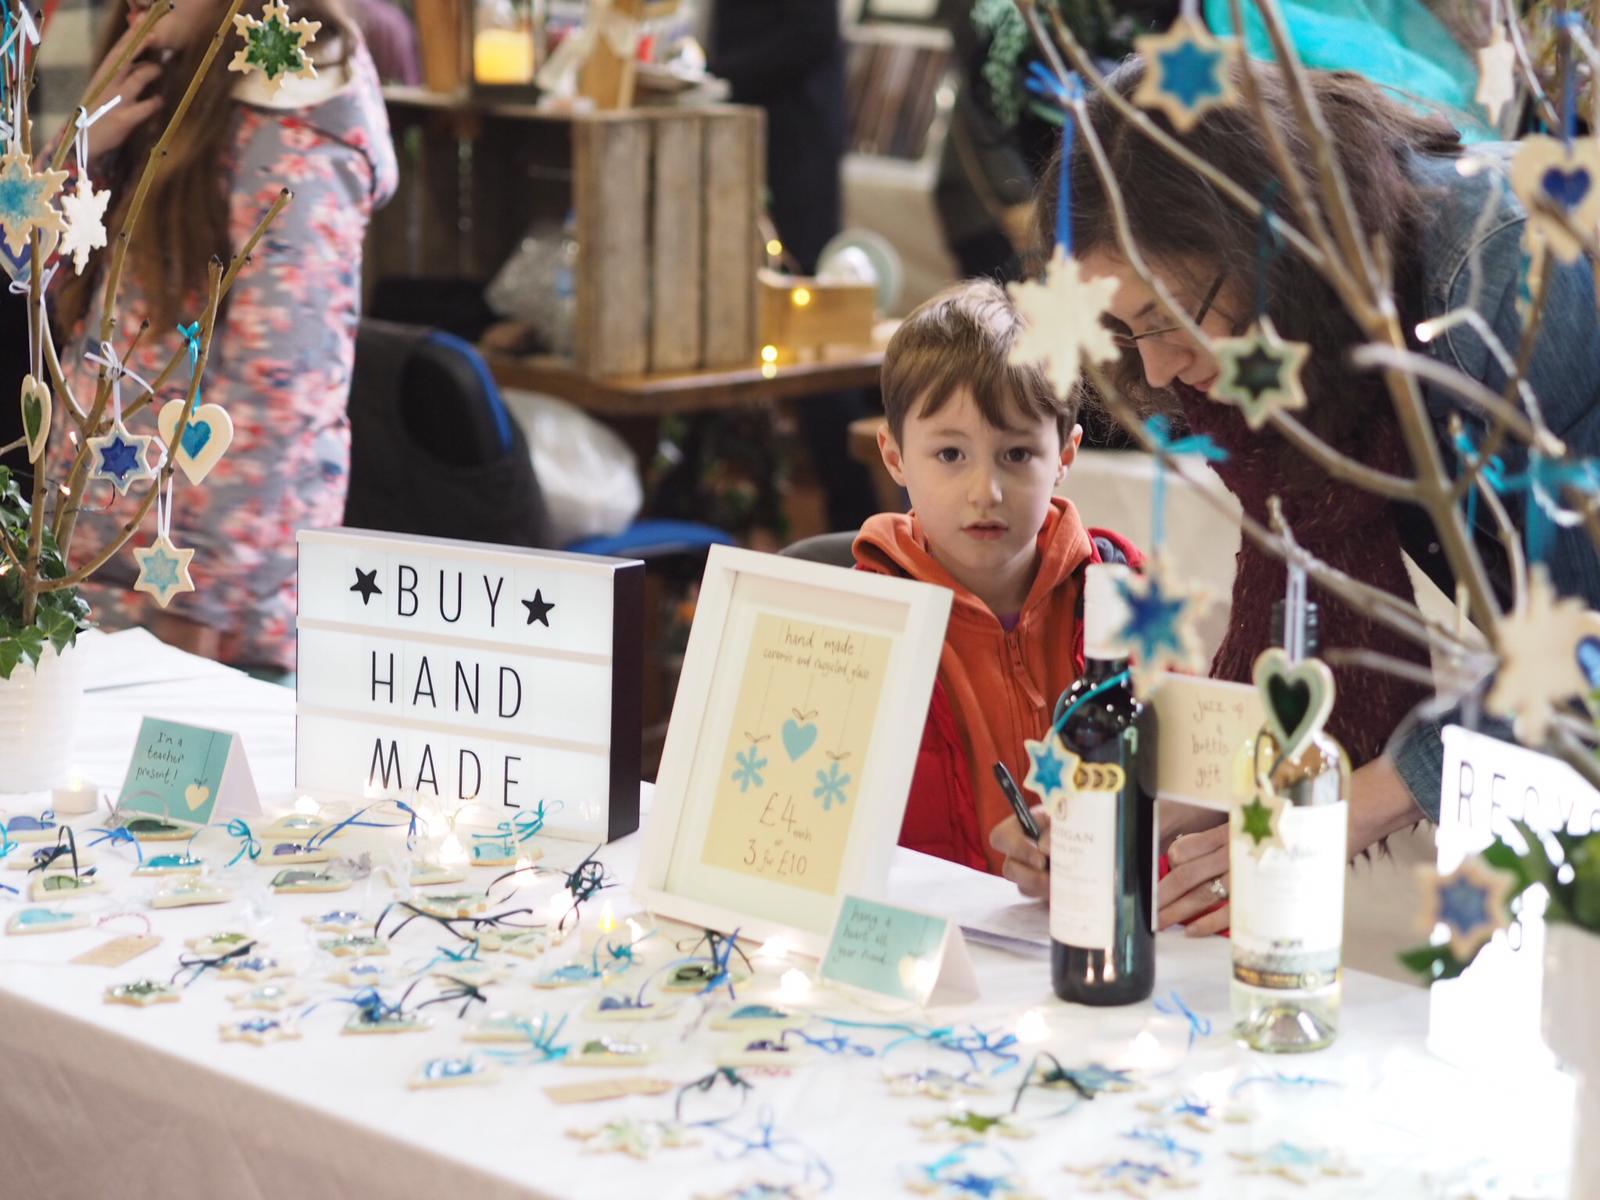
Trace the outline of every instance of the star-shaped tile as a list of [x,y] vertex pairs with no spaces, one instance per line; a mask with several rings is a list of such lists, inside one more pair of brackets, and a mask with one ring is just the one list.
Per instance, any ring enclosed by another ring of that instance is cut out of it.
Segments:
[[1305,1147],[1292,1143],[1280,1141],[1267,1150],[1250,1152],[1230,1151],[1231,1155],[1239,1162],[1242,1174],[1271,1175],[1303,1187],[1320,1178],[1350,1177],[1359,1174],[1328,1150]]
[[1487,709],[1495,716],[1512,719],[1517,737],[1535,748],[1542,744],[1557,706],[1586,696],[1592,688],[1583,666],[1589,644],[1600,638],[1600,615],[1586,609],[1579,598],[1557,596],[1544,564],[1533,565],[1523,606],[1503,616],[1495,631],[1501,662],[1494,684],[1487,697]]
[[1059,1088],[1069,1088],[1079,1094],[1082,1098],[1092,1100],[1102,1093],[1129,1091],[1137,1089],[1139,1085],[1126,1070],[1110,1068],[1100,1063],[1090,1063],[1077,1068],[1050,1069],[1039,1074],[1038,1081],[1043,1086]]
[[1009,358],[1013,365],[1037,365],[1044,370],[1059,395],[1067,396],[1079,378],[1081,356],[1086,355],[1095,363],[1112,360],[1119,354],[1112,335],[1101,320],[1118,288],[1116,279],[1108,277],[1085,278],[1079,265],[1058,243],[1041,282],[1025,281],[1006,285],[1025,326],[1013,344]]
[[1250,854],[1258,860],[1272,847],[1285,848],[1281,833],[1281,822],[1286,802],[1266,788],[1258,788],[1247,800],[1234,806],[1232,812],[1232,833],[1235,838],[1245,841]]
[[62,215],[53,207],[52,201],[67,179],[66,171],[34,171],[19,142],[13,142],[0,161],[0,226],[7,248],[13,256],[20,255],[34,230],[59,232],[63,227]]
[[959,1109],[951,1113],[914,1119],[913,1124],[925,1131],[929,1138],[954,1140],[965,1143],[983,1140],[992,1135],[1016,1139],[1032,1137],[1034,1130],[1021,1124],[1010,1114],[989,1115],[969,1110]]
[[1073,780],[1081,759],[1062,743],[1058,734],[1052,729],[1046,738],[1041,740],[1026,740],[1024,744],[1029,758],[1029,769],[1023,782],[1025,787],[1036,794],[1053,813],[1058,801],[1073,791]]
[[159,1003],[177,1002],[180,997],[179,989],[170,983],[146,978],[123,984],[106,987],[103,998],[106,1003],[143,1007]]
[[1151,561],[1143,575],[1129,575],[1116,582],[1128,616],[1119,637],[1132,654],[1134,683],[1141,696],[1151,691],[1162,671],[1174,667],[1199,673],[1205,668],[1204,649],[1194,623],[1207,602],[1200,592],[1172,582],[1164,558]]
[[1180,16],[1165,33],[1141,36],[1134,43],[1147,66],[1132,99],[1141,107],[1163,111],[1178,131],[1185,132],[1194,126],[1209,109],[1232,103],[1237,97],[1230,70],[1237,44],[1231,39],[1218,39],[1197,22]]
[[1540,244],[1547,244],[1552,254],[1565,263],[1577,262],[1583,255],[1583,244],[1567,227],[1592,234],[1600,220],[1600,144],[1590,137],[1574,138],[1570,145],[1560,138],[1546,135],[1529,135],[1519,140],[1510,165],[1509,175],[1512,189],[1528,214],[1525,233],[1530,252],[1537,258]]
[[91,478],[109,479],[120,494],[126,495],[133,482],[154,478],[156,474],[147,461],[148,446],[153,439],[147,435],[134,435],[118,423],[106,434],[88,439],[87,444],[91,454]]
[[568,1136],[585,1143],[585,1151],[591,1153],[618,1153],[642,1160],[650,1159],[660,1150],[692,1146],[697,1143],[686,1127],[673,1122],[625,1117],[595,1128],[568,1130]]
[[192,549],[178,549],[166,535],[161,535],[148,547],[133,550],[133,556],[141,568],[133,589],[150,594],[164,609],[175,595],[196,590],[189,573],[189,565],[195,553]]
[[1473,99],[1486,109],[1491,122],[1498,123],[1504,106],[1513,100],[1516,94],[1515,73],[1515,47],[1506,36],[1503,25],[1496,24],[1490,42],[1476,53],[1480,79]]
[[1515,881],[1509,873],[1496,869],[1476,856],[1465,860],[1456,871],[1440,877],[1431,867],[1418,868],[1424,877],[1425,901],[1422,923],[1425,932],[1431,933],[1438,923],[1448,926],[1450,951],[1460,962],[1469,962],[1482,946],[1499,930],[1509,926],[1508,899],[1515,887]]
[[372,596],[384,594],[376,581],[377,568],[367,572],[356,566],[355,570],[356,581],[348,590],[361,594],[364,608],[368,605]]
[[321,27],[320,22],[303,19],[288,21],[288,5],[282,0],[272,0],[262,9],[262,19],[249,14],[236,14],[233,19],[235,30],[245,42],[229,63],[228,70],[247,74],[252,70],[259,70],[267,80],[271,94],[275,95],[289,76],[312,80],[318,74],[307,51]]
[[1242,336],[1218,339],[1213,342],[1213,350],[1220,367],[1219,379],[1210,392],[1210,398],[1233,404],[1241,409],[1250,428],[1256,431],[1265,425],[1273,411],[1304,409],[1306,400],[1300,376],[1310,347],[1300,342],[1287,342],[1279,338],[1269,318],[1263,316],[1249,332]]
[[534,598],[519,601],[527,608],[527,625],[531,625],[537,621],[546,627],[550,627],[548,616],[555,606],[552,602],[543,601],[542,590],[537,589]]
[[276,1017],[256,1017],[225,1024],[220,1027],[220,1039],[226,1042],[239,1041],[262,1045],[272,1041],[296,1039],[301,1036],[296,1024]]
[[72,255],[74,270],[78,275],[83,273],[91,251],[107,246],[107,232],[103,221],[112,195],[108,190],[95,190],[85,176],[80,176],[74,191],[62,194],[60,205],[65,222],[65,228],[60,244],[60,253]]

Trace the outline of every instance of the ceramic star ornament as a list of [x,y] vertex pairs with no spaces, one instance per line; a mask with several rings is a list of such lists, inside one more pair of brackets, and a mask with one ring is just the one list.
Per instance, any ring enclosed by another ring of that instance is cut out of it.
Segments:
[[1245,843],[1249,853],[1259,861],[1270,848],[1286,849],[1281,834],[1281,823],[1286,801],[1264,786],[1247,799],[1234,805],[1231,811],[1231,829],[1232,837]]
[[195,590],[188,568],[195,552],[191,549],[178,549],[165,534],[158,536],[149,547],[134,549],[133,555],[140,569],[133,589],[151,595],[164,609],[175,595]]
[[1558,596],[1542,563],[1533,565],[1523,605],[1503,617],[1496,631],[1501,661],[1494,685],[1487,697],[1487,709],[1495,716],[1512,719],[1517,737],[1533,747],[1542,744],[1557,706],[1587,695],[1594,685],[1587,672],[1600,648],[1600,615],[1585,608],[1581,599]]
[[118,421],[114,421],[111,430],[106,434],[86,439],[91,455],[91,478],[110,480],[120,495],[126,495],[133,482],[155,478],[156,473],[147,461],[147,451],[152,439],[149,435],[133,435]]
[[75,190],[62,194],[60,206],[65,225],[59,248],[62,255],[72,255],[74,271],[81,276],[93,250],[107,246],[107,233],[104,222],[111,194],[108,190],[95,190],[85,176],[79,176]]
[[1181,15],[1165,33],[1137,37],[1135,44],[1147,67],[1133,98],[1138,106],[1162,111],[1180,133],[1190,130],[1209,109],[1233,103],[1237,95],[1231,76],[1231,66],[1237,44],[1231,39],[1218,39],[1196,21]]
[[273,0],[263,8],[261,19],[249,14],[236,14],[233,19],[236,31],[246,44],[235,52],[228,66],[229,70],[247,74],[252,70],[259,70],[267,81],[271,94],[275,95],[287,77],[314,79],[317,72],[307,52],[321,26],[320,22],[303,19],[288,20],[288,7],[284,0]]
[[1539,245],[1547,244],[1552,254],[1563,262],[1574,263],[1582,256],[1583,243],[1571,230],[1593,237],[1600,222],[1600,143],[1589,137],[1571,139],[1571,143],[1549,135],[1530,135],[1520,140],[1510,166],[1511,188],[1527,212],[1526,237],[1536,259]]
[[7,248],[12,255],[20,255],[35,230],[60,232],[63,228],[62,216],[51,203],[68,178],[65,171],[34,171],[19,143],[13,143],[0,160],[0,228]]
[[651,1159],[660,1150],[694,1146],[696,1141],[685,1127],[676,1123],[627,1117],[619,1119],[595,1128],[568,1130],[568,1136],[585,1143],[585,1151],[589,1153],[619,1153],[641,1160]]
[[1218,379],[1209,394],[1211,398],[1240,408],[1251,430],[1260,430],[1275,411],[1300,410],[1306,406],[1306,397],[1300,376],[1310,347],[1303,343],[1285,341],[1279,337],[1269,318],[1262,316],[1246,335],[1213,340],[1212,347],[1220,368]]
[[1037,365],[1044,370],[1059,395],[1066,396],[1079,379],[1082,354],[1098,364],[1116,358],[1119,353],[1111,333],[1101,321],[1118,288],[1116,280],[1109,277],[1086,278],[1079,263],[1058,242],[1042,281],[1026,281],[1008,284],[1007,289],[1025,323],[1008,357],[1012,365]]
[[1484,107],[1492,123],[1498,123],[1503,108],[1515,98],[1515,50],[1502,25],[1497,25],[1488,44],[1477,52],[1479,80],[1474,97],[1475,102]]
[[1059,800],[1063,800],[1073,789],[1073,782],[1081,759],[1062,743],[1058,734],[1053,728],[1045,739],[1039,740],[1026,740],[1024,744],[1029,760],[1029,767],[1023,785],[1038,796],[1045,805],[1053,811]]
[[1150,691],[1162,671],[1173,667],[1201,674],[1206,666],[1204,649],[1195,622],[1209,601],[1203,593],[1176,581],[1163,558],[1152,561],[1142,575],[1129,575],[1116,581],[1128,617],[1118,639],[1133,653],[1133,681],[1141,697]]
[[1480,857],[1472,857],[1465,860],[1457,870],[1447,875],[1439,875],[1430,867],[1418,868],[1424,878],[1425,900],[1422,921],[1424,931],[1431,934],[1438,924],[1448,927],[1450,951],[1459,961],[1468,962],[1495,933],[1509,926],[1508,898],[1515,887],[1515,879],[1508,873],[1491,866]]
[[1022,1124],[1011,1114],[1003,1113],[992,1115],[962,1109],[954,1112],[932,1116],[915,1118],[911,1123],[922,1130],[928,1139],[951,1140],[963,1143],[979,1142],[991,1136],[996,1136],[1014,1139],[1025,1139],[1033,1136],[1034,1129]]

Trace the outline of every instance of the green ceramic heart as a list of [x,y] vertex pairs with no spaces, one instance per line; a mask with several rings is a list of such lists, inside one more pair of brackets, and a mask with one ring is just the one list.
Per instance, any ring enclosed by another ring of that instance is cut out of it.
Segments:
[[24,378],[21,391],[21,411],[30,462],[36,462],[42,454],[49,434],[52,405],[50,393],[47,387],[33,376],[29,375]]
[[1257,658],[1253,671],[1253,679],[1264,703],[1268,725],[1280,744],[1282,754],[1289,758],[1296,757],[1323,728],[1332,710],[1335,697],[1335,686],[1330,669],[1319,660],[1310,659],[1292,665],[1282,649],[1274,647],[1265,651]]

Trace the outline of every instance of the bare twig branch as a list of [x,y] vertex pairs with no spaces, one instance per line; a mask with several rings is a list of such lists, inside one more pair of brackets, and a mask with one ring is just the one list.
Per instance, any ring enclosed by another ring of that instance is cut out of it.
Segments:
[[[156,23],[176,9],[175,0],[166,0],[166,3],[152,5],[140,20],[127,44],[115,59],[95,75],[80,103],[80,107],[93,112],[110,83],[139,52],[150,35]],[[50,168],[57,170],[62,168],[73,147],[77,110],[59,137],[57,146]]]

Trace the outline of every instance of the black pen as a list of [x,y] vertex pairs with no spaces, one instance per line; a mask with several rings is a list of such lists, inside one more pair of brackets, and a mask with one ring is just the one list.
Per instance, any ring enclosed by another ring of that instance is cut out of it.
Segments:
[[993,769],[996,780],[1014,811],[1026,835],[1037,844],[1042,832],[1030,811],[1011,773],[1003,762],[997,761]]

